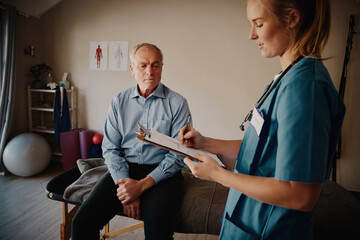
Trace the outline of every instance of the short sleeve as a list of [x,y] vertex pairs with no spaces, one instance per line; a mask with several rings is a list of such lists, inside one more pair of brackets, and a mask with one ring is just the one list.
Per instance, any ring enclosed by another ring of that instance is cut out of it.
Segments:
[[331,112],[326,88],[328,87],[326,83],[319,81],[315,81],[313,75],[310,74],[296,77],[297,79],[286,86],[280,93],[277,109],[278,131],[278,148],[276,158],[276,167],[275,178],[286,181],[291,181],[307,183],[322,183],[326,177],[327,174],[329,139],[331,124]]

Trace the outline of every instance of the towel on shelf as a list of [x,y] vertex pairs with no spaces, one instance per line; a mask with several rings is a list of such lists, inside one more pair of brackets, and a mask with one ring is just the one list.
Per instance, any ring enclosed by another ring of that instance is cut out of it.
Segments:
[[70,120],[69,107],[66,90],[65,89],[61,87],[62,88],[57,87],[56,90],[55,94],[54,107],[54,120],[55,126],[54,128],[55,142],[58,146],[60,143],[60,132],[66,132],[70,130]]

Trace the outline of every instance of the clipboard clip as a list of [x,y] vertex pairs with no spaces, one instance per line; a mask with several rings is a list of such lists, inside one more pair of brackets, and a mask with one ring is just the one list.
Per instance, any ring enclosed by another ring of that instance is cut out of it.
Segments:
[[150,130],[146,128],[141,124],[138,122],[138,124],[140,128],[140,132],[136,132],[137,134],[144,138],[147,136],[149,137],[147,138],[151,138]]

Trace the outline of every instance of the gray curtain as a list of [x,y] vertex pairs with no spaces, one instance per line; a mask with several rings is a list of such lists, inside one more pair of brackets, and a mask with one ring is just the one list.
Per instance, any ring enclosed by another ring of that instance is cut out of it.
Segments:
[[15,7],[4,5],[0,3],[1,17],[0,16],[1,26],[0,37],[1,47],[0,51],[1,51],[0,67],[1,67],[0,94],[0,171],[4,172],[3,158],[2,158],[4,149],[8,140],[9,131],[11,127],[14,106],[15,80],[14,72],[15,56],[15,40],[16,20],[17,12]]

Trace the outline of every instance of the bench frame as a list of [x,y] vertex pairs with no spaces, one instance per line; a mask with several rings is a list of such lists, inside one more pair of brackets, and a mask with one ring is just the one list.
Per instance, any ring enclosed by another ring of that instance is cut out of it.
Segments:
[[[62,202],[62,212],[63,220],[61,224],[60,225],[60,240],[69,240],[71,237],[71,230],[72,220],[78,210],[80,206],[78,205],[73,206],[70,210],[69,205],[70,204],[66,202]],[[104,240],[108,238],[114,237],[114,236],[144,227],[144,225],[143,221],[139,221],[139,222],[120,228],[110,231],[110,222],[107,223],[104,228],[104,233],[100,235],[100,240]]]

